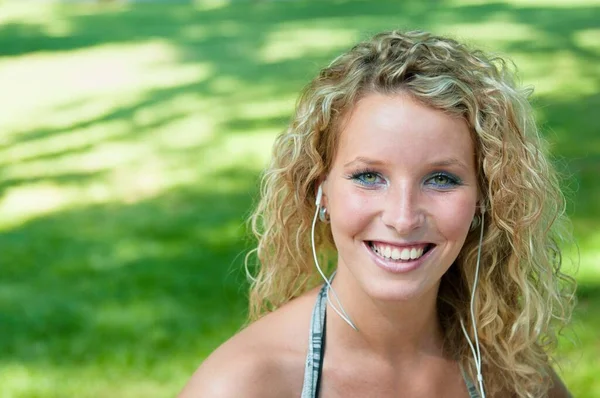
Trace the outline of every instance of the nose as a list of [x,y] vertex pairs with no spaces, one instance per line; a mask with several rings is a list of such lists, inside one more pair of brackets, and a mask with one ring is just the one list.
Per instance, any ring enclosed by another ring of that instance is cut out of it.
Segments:
[[419,197],[419,189],[408,184],[397,185],[390,187],[386,196],[385,203],[381,218],[385,225],[396,230],[398,234],[405,235],[414,231],[424,224],[425,220],[425,213],[422,207],[422,202]]

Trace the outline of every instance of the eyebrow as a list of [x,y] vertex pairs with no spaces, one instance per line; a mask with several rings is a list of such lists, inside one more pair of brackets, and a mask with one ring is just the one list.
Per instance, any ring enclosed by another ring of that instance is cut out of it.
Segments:
[[380,161],[371,159],[364,157],[360,156],[358,157],[357,157],[353,160],[345,164],[344,167],[348,167],[356,163],[360,163],[375,166],[380,166],[385,165],[385,162]]
[[468,168],[464,163],[457,159],[453,158],[449,158],[444,160],[438,161],[431,164],[431,166],[438,167],[457,166],[462,168],[466,170],[468,170]]
[[[459,160],[455,158],[449,158],[434,162],[428,165],[431,167],[441,167],[456,166],[468,170],[468,167],[464,163]],[[372,166],[381,166],[386,165],[386,163],[378,160],[370,159],[366,157],[359,156],[353,160],[345,164],[344,167],[349,167],[356,163],[364,164]]]

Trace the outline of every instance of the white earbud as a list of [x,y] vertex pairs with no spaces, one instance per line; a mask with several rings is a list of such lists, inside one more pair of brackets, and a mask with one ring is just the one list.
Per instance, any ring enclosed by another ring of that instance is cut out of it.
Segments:
[[317,191],[316,199],[315,203],[317,207],[319,207],[322,199],[322,184],[320,184]]

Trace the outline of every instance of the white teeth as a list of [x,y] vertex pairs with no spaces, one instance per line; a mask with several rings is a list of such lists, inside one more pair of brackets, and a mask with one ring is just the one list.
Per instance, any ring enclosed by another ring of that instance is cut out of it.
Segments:
[[412,248],[410,252],[410,258],[415,259],[419,257],[420,257],[420,253],[418,256],[418,252],[416,248]]
[[400,259],[405,260],[411,259],[410,258],[410,249],[406,249],[406,248],[401,251]]
[[423,247],[417,248],[405,248],[401,249],[397,248],[393,248],[389,246],[377,246],[373,243],[371,246],[374,252],[380,256],[388,259],[397,260],[404,260],[402,261],[418,259],[423,255],[424,249]]
[[383,251],[384,256],[389,258],[391,257],[391,253],[392,251],[390,247],[388,245]]

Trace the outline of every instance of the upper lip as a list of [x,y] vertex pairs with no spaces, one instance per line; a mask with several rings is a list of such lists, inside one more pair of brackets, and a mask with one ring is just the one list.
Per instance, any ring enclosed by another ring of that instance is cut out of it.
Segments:
[[422,241],[416,242],[394,242],[383,240],[378,240],[374,239],[372,240],[368,240],[367,242],[392,246],[400,248],[408,248],[425,246],[429,245],[433,245],[433,243],[431,242],[426,242]]

